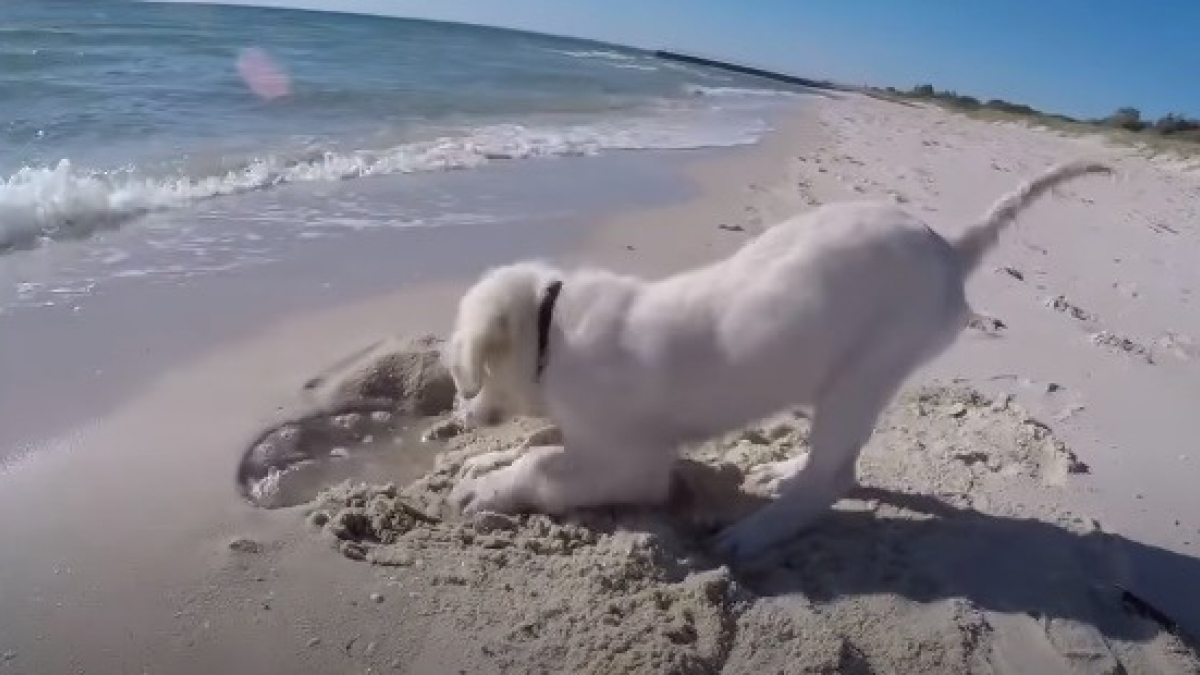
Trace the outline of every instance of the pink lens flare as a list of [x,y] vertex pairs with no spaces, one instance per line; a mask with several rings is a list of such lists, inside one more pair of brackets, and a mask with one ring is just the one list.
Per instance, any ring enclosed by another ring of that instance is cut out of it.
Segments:
[[237,69],[244,82],[253,93],[264,100],[272,100],[287,96],[290,92],[290,78],[262,48],[247,48],[242,51],[237,61]]

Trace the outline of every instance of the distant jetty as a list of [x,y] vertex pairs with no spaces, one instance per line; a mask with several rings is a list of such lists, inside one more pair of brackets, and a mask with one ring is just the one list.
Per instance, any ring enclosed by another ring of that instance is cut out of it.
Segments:
[[824,82],[729,62],[716,60],[683,53],[665,50],[656,50],[653,55],[661,59],[703,66],[805,87],[814,89],[837,90],[844,90],[845,88],[830,82]]

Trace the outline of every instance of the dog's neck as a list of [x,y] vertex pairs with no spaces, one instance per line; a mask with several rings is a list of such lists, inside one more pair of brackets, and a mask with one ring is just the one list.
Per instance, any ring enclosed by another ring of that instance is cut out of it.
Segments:
[[562,288],[562,281],[556,279],[547,285],[538,309],[537,324],[537,357],[535,377],[535,381],[540,380],[548,360],[550,331],[555,305]]

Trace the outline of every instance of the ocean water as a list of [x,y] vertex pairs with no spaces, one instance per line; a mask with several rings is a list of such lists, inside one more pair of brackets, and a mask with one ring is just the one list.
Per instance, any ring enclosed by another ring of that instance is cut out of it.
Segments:
[[[463,193],[443,182],[435,199],[404,178],[438,171],[520,171],[531,162],[629,152],[658,152],[743,145],[759,140],[779,108],[801,94],[757,80],[659,60],[648,53],[606,45],[485,28],[337,14],[219,6],[71,0],[5,0],[0,3],[0,313],[77,301],[114,279],[177,278],[270,263],[286,253],[282,242],[345,235],[377,228],[476,227],[533,216],[539,203],[494,205],[478,199],[479,181],[463,181]],[[374,200],[354,183],[390,175],[394,190],[413,189],[412,199]]]

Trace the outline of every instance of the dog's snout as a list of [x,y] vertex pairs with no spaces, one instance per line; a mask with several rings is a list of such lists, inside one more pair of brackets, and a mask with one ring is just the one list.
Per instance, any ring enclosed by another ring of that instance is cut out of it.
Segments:
[[460,393],[458,404],[458,417],[467,428],[476,428],[484,426],[495,426],[505,421],[505,411],[493,402],[486,400],[486,397],[478,396],[483,392],[476,392],[478,397],[468,398]]

